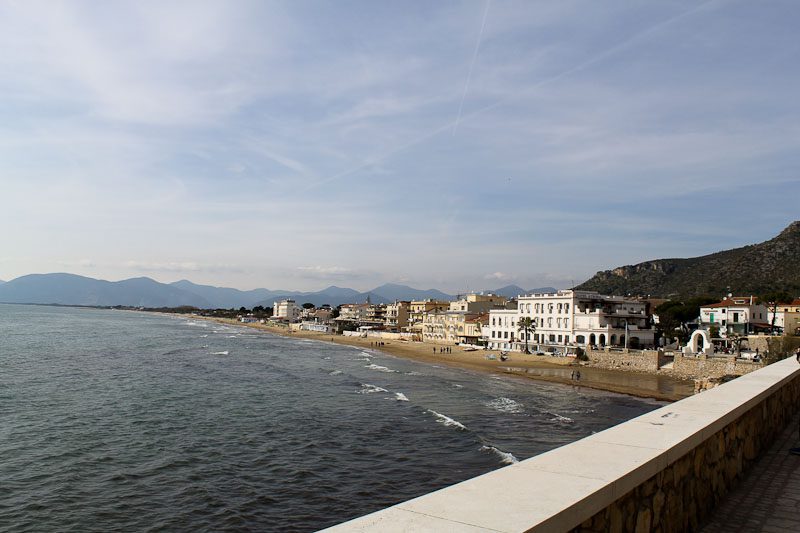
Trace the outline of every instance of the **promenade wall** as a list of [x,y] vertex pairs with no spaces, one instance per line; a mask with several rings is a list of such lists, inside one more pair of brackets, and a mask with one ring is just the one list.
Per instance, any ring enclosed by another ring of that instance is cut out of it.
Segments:
[[599,433],[535,457],[325,530],[336,533],[367,532],[434,531],[473,532],[490,530],[499,532],[688,531],[697,530],[745,471],[770,444],[796,413],[800,396],[800,365],[791,357],[694,396],[666,406]]
[[648,350],[604,349],[594,349],[588,348],[585,353],[592,365],[597,367],[618,370],[628,370],[655,373],[666,361],[662,351],[654,350]]
[[688,378],[719,377],[728,375],[739,376],[750,373],[763,367],[764,363],[747,360],[737,359],[735,355],[717,356],[687,356],[680,354],[675,354],[672,373],[678,377]]

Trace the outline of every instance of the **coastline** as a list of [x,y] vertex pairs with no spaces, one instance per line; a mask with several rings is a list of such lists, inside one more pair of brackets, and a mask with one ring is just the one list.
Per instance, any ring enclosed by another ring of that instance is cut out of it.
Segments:
[[[231,319],[190,315],[194,318],[217,322],[222,324],[256,329],[281,336],[310,339],[361,348],[377,350],[392,356],[433,364],[445,365],[474,371],[513,376],[539,381],[544,381],[594,389],[663,401],[675,401],[693,395],[693,383],[676,379],[669,376],[627,371],[616,371],[575,364],[572,359],[526,355],[516,352],[510,352],[508,361],[499,361],[499,351],[493,350],[465,351],[461,346],[451,346],[452,353],[438,353],[439,345],[418,342],[351,337],[304,331],[291,331],[287,329],[258,323],[243,323]],[[572,372],[579,370],[581,376],[579,380],[572,379]],[[189,315],[164,313],[168,316],[185,318]],[[493,353],[495,360],[486,358]]]

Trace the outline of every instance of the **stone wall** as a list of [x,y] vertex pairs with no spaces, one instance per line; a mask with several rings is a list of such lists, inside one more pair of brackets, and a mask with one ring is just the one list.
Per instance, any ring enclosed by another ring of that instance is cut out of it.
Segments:
[[698,378],[719,377],[727,375],[731,375],[738,376],[746,374],[763,367],[763,363],[757,363],[747,360],[737,360],[734,355],[709,357],[701,356],[684,356],[680,354],[675,354],[673,367],[671,372],[678,377],[683,378]]
[[795,414],[800,396],[800,378],[799,376],[730,424],[707,439],[701,444],[625,495],[572,530],[576,532],[618,531],[622,532],[647,531],[657,532],[696,531],[715,508],[741,477],[743,473],[774,440]]
[[626,370],[645,372],[656,372],[664,362],[663,352],[654,350],[612,350],[608,349],[602,350],[587,349],[586,354],[590,363],[594,366],[607,369]]

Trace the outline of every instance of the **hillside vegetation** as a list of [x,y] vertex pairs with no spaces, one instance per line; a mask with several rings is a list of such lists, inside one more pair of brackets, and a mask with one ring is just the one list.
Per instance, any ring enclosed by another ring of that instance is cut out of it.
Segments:
[[659,259],[599,272],[593,277],[576,288],[586,290],[593,290],[606,294],[649,295],[655,297],[689,297],[703,295],[722,295],[728,292],[739,294],[761,294],[778,291],[784,291],[800,296],[800,221],[795,221],[774,238],[765,242],[694,258],[678,259]]

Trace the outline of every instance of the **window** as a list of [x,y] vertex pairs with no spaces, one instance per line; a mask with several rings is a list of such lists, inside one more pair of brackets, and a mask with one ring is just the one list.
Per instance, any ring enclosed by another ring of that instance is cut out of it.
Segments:
[[568,313],[569,311],[569,305],[571,304],[567,303],[565,305],[565,312]]
[[558,342],[561,343],[563,339],[563,336],[562,335],[558,335]]
[[495,338],[495,333],[496,333],[493,329],[491,332],[491,337],[494,338]]
[[565,335],[564,340],[565,343],[569,343],[570,341],[570,337],[569,335]]
[[506,338],[507,340],[508,336],[508,331],[503,332],[504,334],[504,338]]
[[492,321],[492,325],[495,325],[495,319],[493,316]]
[[550,334],[549,337],[549,341],[551,342],[555,342],[555,336],[554,334]]

